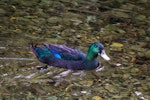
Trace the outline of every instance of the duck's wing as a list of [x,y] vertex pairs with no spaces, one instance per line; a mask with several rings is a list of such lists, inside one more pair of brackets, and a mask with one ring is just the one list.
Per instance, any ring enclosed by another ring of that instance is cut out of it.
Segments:
[[64,45],[49,44],[44,44],[44,46],[48,48],[51,52],[51,53],[55,54],[53,55],[57,57],[55,58],[59,57],[60,59],[69,60],[80,60],[85,59],[85,54],[81,51],[76,49],[70,48]]

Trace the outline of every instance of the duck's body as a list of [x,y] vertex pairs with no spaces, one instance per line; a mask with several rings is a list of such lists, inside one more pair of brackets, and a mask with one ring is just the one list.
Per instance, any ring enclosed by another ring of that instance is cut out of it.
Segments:
[[[105,53],[103,49],[104,49],[103,45],[101,43],[97,42],[94,42],[89,48],[87,56],[86,54],[85,54],[81,51],[76,49],[70,48],[66,46],[62,45],[46,44],[40,47],[34,46],[33,45],[30,47],[33,52],[37,57],[39,61],[44,63],[48,65],[57,67],[70,69],[77,70],[83,70],[83,69],[87,70],[91,70],[96,68],[100,65],[99,64],[97,57],[99,53]],[[106,60],[109,60],[109,57],[106,55],[105,54]]]

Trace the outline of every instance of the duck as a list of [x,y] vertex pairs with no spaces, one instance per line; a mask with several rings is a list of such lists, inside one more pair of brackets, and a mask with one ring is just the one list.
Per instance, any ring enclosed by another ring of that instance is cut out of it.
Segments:
[[91,70],[95,69],[99,66],[99,62],[98,58],[99,54],[104,60],[109,61],[110,59],[105,52],[103,44],[100,42],[93,42],[89,47],[87,54],[86,54],[79,50],[74,48],[71,48],[65,45],[51,44],[43,44],[39,46],[40,45],[33,45],[33,43],[30,47],[31,51],[33,52],[39,61],[45,64],[47,65],[43,68],[47,68],[48,65],[51,66],[62,68],[64,68],[74,70]]

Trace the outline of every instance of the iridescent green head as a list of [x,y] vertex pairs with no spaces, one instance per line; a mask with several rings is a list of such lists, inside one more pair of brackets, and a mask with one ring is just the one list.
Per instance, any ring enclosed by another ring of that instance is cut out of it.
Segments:
[[90,46],[88,51],[87,58],[88,60],[92,60],[96,59],[99,54],[103,59],[107,60],[111,60],[110,59],[106,54],[104,50],[104,46],[101,44],[103,43],[97,42],[94,43],[90,45],[92,46]]

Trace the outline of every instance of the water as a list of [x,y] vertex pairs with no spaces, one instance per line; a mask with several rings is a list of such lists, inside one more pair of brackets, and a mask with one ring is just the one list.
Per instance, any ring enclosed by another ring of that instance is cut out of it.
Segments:
[[[110,1],[77,1],[72,2],[60,1],[62,2],[45,0],[40,2],[34,1],[29,2],[27,1],[10,1],[0,0],[2,4],[0,8],[1,15],[0,22],[0,94],[0,99],[18,99],[23,97],[29,99],[47,99],[49,98],[53,100],[62,99],[66,100],[75,99],[84,99],[101,98],[104,100],[109,100],[113,99],[118,100],[124,99],[125,100],[135,100],[139,99],[144,100],[148,100],[150,92],[149,82],[150,78],[149,67],[149,58],[145,54],[149,49],[148,42],[149,44],[149,35],[148,37],[149,29],[148,25],[149,20],[147,13],[149,9],[146,2],[140,0],[136,2],[132,0],[122,2]],[[111,62],[105,62],[99,56],[99,61],[101,62],[101,66],[95,70],[89,71],[74,71],[50,66],[45,70],[37,70],[37,68],[45,65],[39,62],[29,48],[32,43],[37,44],[47,43],[64,44],[68,46],[74,47],[86,52],[89,45],[96,41],[100,41],[104,43],[107,52],[111,58]],[[122,43],[123,47],[116,46],[112,49],[111,45],[114,42]]]
[[37,59],[25,58],[14,58],[4,57],[0,57],[0,60],[17,60],[15,61],[20,60],[24,61],[27,60],[35,60]]

